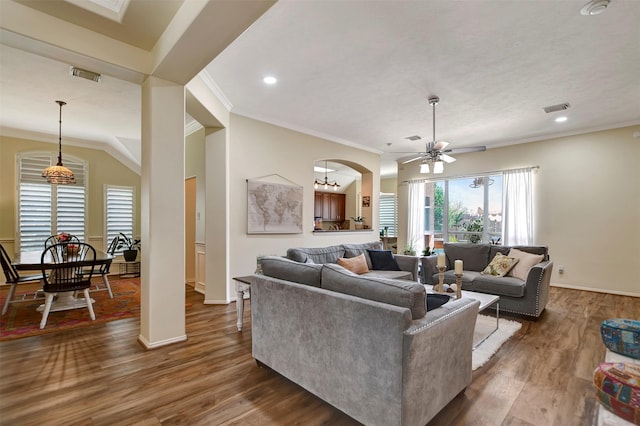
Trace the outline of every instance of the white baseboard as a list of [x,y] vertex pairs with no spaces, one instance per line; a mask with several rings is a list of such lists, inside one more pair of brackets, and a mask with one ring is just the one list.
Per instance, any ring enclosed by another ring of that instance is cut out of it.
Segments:
[[568,285],[554,283],[550,283],[550,286],[555,287],[571,289],[578,290],[595,292],[608,294],[612,294],[626,296],[636,297],[640,297],[640,293],[624,292],[608,289],[604,289],[588,287]]
[[171,344],[176,343],[182,342],[188,340],[186,335],[179,336],[174,338],[168,339],[161,341],[152,343],[148,341],[141,335],[139,335],[138,340],[146,349],[153,349]]

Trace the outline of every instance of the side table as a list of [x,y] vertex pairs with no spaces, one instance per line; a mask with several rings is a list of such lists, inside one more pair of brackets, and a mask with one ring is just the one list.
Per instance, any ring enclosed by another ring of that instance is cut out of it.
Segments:
[[251,282],[252,276],[243,276],[239,277],[234,277],[236,291],[237,297],[236,301],[237,313],[237,325],[238,331],[242,331],[243,320],[244,302],[244,297],[245,293],[250,297]]

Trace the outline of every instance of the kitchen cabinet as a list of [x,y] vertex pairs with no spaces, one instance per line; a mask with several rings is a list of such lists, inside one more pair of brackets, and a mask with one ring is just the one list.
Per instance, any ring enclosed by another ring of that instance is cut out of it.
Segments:
[[328,221],[345,221],[345,194],[333,194],[331,193],[315,192],[314,215],[316,217],[322,217],[323,220]]

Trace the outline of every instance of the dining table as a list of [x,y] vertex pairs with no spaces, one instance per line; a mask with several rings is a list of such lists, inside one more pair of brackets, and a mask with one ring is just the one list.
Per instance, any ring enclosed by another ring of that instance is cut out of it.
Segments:
[[[13,259],[12,265],[19,271],[23,270],[27,271],[42,270],[42,252],[36,251],[20,251]],[[51,312],[82,308],[87,307],[87,301],[83,298],[77,298],[74,292],[63,292],[58,295],[57,299],[53,302],[50,310]],[[96,255],[95,260],[73,261],[76,266],[89,267],[94,265],[94,275],[98,271],[101,265],[109,265],[113,260],[115,256],[96,249]],[[107,289],[109,288],[106,275],[102,275],[103,280]],[[44,311],[44,303],[37,308],[37,311]],[[46,264],[51,261],[50,256],[46,256],[44,260]],[[91,303],[96,302],[92,298]]]

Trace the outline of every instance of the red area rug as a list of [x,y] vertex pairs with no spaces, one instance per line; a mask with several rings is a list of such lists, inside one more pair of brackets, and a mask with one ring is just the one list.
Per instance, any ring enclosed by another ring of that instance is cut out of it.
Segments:
[[[126,318],[139,317],[140,313],[140,283],[139,278],[118,279],[109,279],[114,298],[110,299],[108,293],[102,283],[102,278],[93,281],[101,286],[99,291],[94,291],[95,287],[92,287],[91,296],[95,301],[93,307],[96,317],[95,321],[91,320],[88,309],[84,308],[55,312],[50,312],[45,329],[40,330],[39,325],[42,318],[42,313],[35,310],[44,302],[44,298],[34,299],[34,295],[41,287],[39,283],[18,285],[14,299],[20,299],[24,294],[26,300],[10,304],[7,313],[0,317],[0,341],[4,341],[74,329]],[[0,309],[4,304],[10,287],[3,284],[0,288]]]

